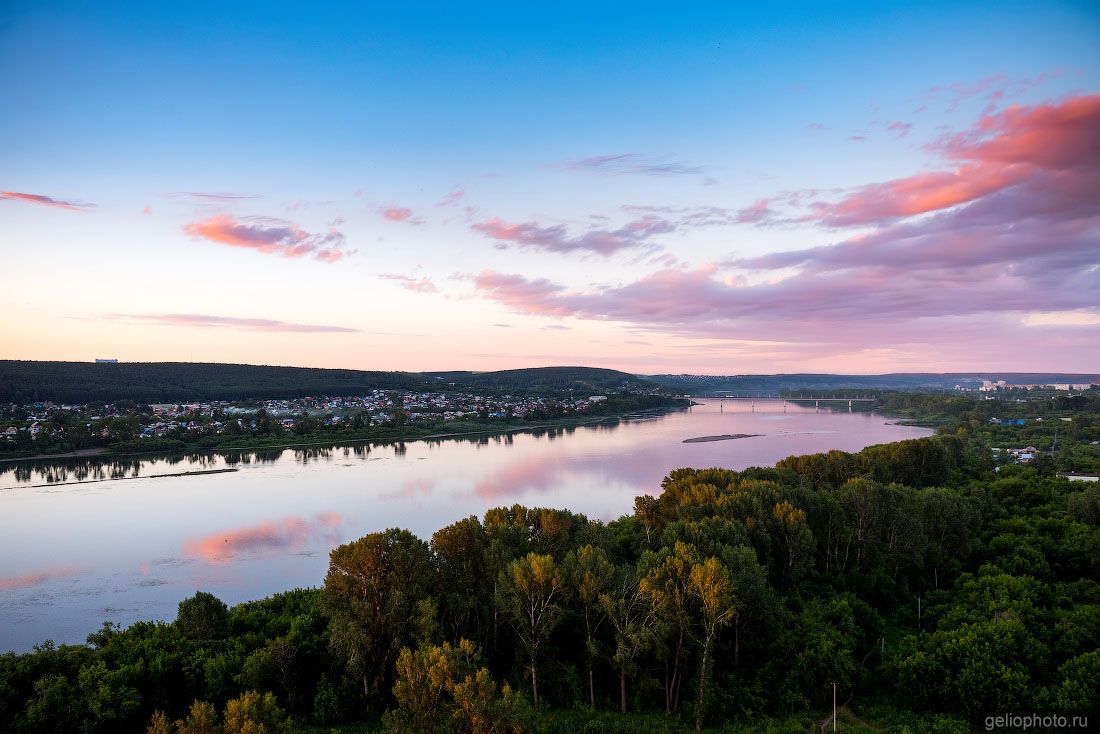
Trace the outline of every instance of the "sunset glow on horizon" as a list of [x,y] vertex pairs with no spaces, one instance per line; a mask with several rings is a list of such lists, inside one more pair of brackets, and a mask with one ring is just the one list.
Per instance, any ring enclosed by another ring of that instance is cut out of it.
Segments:
[[1100,359],[1100,9],[1088,3],[786,5],[782,13],[754,4],[671,10],[634,4],[594,11],[589,5],[375,7],[304,11],[293,6],[175,6],[13,3],[0,13],[0,133],[0,236],[5,276],[0,295],[0,359],[224,362],[392,370],[489,369],[574,364],[650,373],[1097,371]]

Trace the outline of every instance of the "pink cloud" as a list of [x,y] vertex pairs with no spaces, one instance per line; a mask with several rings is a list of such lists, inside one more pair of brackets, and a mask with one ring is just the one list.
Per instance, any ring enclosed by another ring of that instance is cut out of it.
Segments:
[[182,549],[187,555],[200,558],[213,563],[226,563],[235,555],[247,552],[280,552],[300,550],[313,538],[332,544],[338,542],[343,519],[338,513],[330,512],[316,516],[312,521],[297,517],[288,517],[278,521],[265,521],[251,527],[234,529],[186,541]]
[[36,586],[51,580],[70,577],[85,569],[78,566],[66,566],[45,569],[25,575],[5,577],[0,577],[0,590],[9,590]]
[[831,226],[883,224],[902,218],[941,210],[969,203],[1037,177],[1052,173],[1080,186],[1089,184],[1100,160],[1100,94],[1071,98],[1059,104],[1009,108],[998,114],[984,116],[972,130],[939,139],[929,148],[957,165],[953,170],[924,173],[862,187],[835,203],[816,202],[809,217]]
[[462,200],[466,193],[464,190],[457,189],[450,192],[440,199],[436,206],[441,207],[445,207],[457,205]]
[[896,137],[899,139],[905,137],[913,129],[913,124],[900,121],[892,121],[887,126],[887,132],[897,132]]
[[[1100,189],[1100,177],[1096,169],[1076,177],[1042,176],[994,193],[968,205],[826,246],[730,261],[694,271],[671,265],[625,285],[579,292],[543,279],[487,271],[473,281],[480,294],[520,313],[620,322],[663,333],[722,339],[791,339],[817,344],[829,339],[863,349],[870,343],[887,345],[910,340],[949,343],[956,336],[992,343],[994,333],[1013,344],[1007,318],[1019,320],[1026,314],[1060,312],[1091,307],[1100,300],[1100,284],[1094,274],[1100,262],[1100,203],[1090,192]],[[798,272],[758,283],[724,271],[793,269]],[[1095,326],[1078,325],[1066,339],[1087,351],[1083,335],[1092,329],[1091,354],[1099,359]],[[993,325],[974,335],[957,320],[965,318],[972,325],[986,320]]]
[[415,217],[413,211],[407,207],[389,206],[384,206],[379,208],[379,212],[385,219],[395,222],[402,222],[414,225],[420,225],[424,223],[422,219]]
[[758,223],[766,221],[774,214],[768,205],[768,199],[761,198],[748,207],[739,209],[735,217],[735,221],[742,223]]
[[569,315],[573,309],[568,303],[556,303],[564,288],[545,279],[530,280],[520,275],[498,273],[491,270],[485,270],[472,277],[475,288],[488,297],[520,312],[544,315],[560,316]]
[[[546,279],[490,270],[470,278],[477,293],[517,313],[620,323],[636,331],[706,341],[706,353],[722,352],[723,364],[791,364],[829,361],[873,372],[880,363],[917,369],[1017,363],[1021,339],[1029,345],[1027,364],[1043,368],[1081,367],[1100,361],[1100,327],[1093,318],[1067,320],[1062,314],[1092,313],[1100,299],[1100,164],[1100,94],[1041,105],[1015,106],[982,117],[970,130],[941,137],[928,148],[953,166],[858,188],[834,203],[817,203],[805,219],[833,226],[874,225],[875,229],[830,244],[750,258],[734,258],[698,269],[688,269],[674,259],[648,261],[660,269],[627,283],[577,290]],[[625,207],[628,211],[661,218],[677,229],[745,221],[772,222],[768,200],[737,210],[717,208]],[[808,191],[775,197],[797,208],[822,192]],[[1047,352],[1058,359],[1042,361]]]
[[426,277],[416,278],[415,276],[400,274],[379,274],[380,278],[397,282],[403,288],[410,291],[420,293],[433,293],[438,292],[438,288],[430,278]]
[[148,322],[176,326],[207,328],[232,328],[250,331],[285,333],[359,333],[361,330],[345,327],[325,325],[302,324],[270,319],[245,318],[199,314],[113,314],[106,317],[112,319]]
[[186,234],[221,244],[292,258],[309,256],[321,262],[334,263],[354,253],[341,249],[344,243],[344,234],[332,228],[326,233],[311,233],[285,220],[266,217],[248,217],[237,219],[229,215],[220,214],[201,221],[187,224],[183,229]]
[[590,251],[607,257],[621,250],[638,247],[645,244],[654,236],[675,231],[675,224],[665,219],[651,215],[644,215],[615,230],[593,228],[578,236],[570,236],[565,225],[540,226],[536,222],[511,223],[495,218],[474,223],[471,228],[491,239],[514,244],[523,247],[561,253],[577,251]]
[[[1006,99],[1016,97],[1028,91],[1035,89],[1052,80],[1060,77],[1063,73],[1060,68],[1049,71],[1043,72],[1034,77],[1013,79],[1002,73],[988,76],[975,82],[958,81],[946,86],[934,86],[925,91],[924,97],[926,101],[943,100],[947,102],[947,112],[955,111],[963,104],[973,99],[980,99],[985,103],[983,113],[990,114],[999,103]],[[921,105],[920,112],[927,106]]]
[[18,192],[8,191],[0,191],[0,200],[21,201],[49,207],[63,209],[73,211],[85,211],[94,206],[91,204],[62,200],[48,196]]

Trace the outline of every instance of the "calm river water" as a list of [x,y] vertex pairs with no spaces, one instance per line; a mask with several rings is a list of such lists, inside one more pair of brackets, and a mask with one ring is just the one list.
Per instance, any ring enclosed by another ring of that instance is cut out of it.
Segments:
[[[119,463],[71,462],[0,464],[0,650],[24,651],[47,638],[75,644],[107,620],[125,625],[139,619],[173,620],[178,602],[198,590],[210,591],[231,604],[299,586],[317,586],[324,580],[329,549],[367,533],[394,526],[407,528],[426,539],[437,529],[467,515],[482,515],[487,508],[515,503],[565,508],[607,521],[632,511],[634,495],[658,492],[661,477],[674,468],[770,466],[785,456],[837,449],[852,451],[874,444],[929,435],[926,429],[894,425],[882,416],[802,407],[777,401],[709,401],[672,414],[545,432],[460,440],[164,458]],[[683,443],[686,438],[738,433],[763,435],[737,440]],[[184,476],[163,475],[226,469],[233,471]]]

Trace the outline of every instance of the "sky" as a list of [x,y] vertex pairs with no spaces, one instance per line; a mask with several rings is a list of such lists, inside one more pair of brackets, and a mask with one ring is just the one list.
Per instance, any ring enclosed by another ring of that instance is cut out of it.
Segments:
[[1003,371],[1100,372],[1100,7],[1094,3],[354,3],[332,8],[289,3],[59,3],[7,1],[0,15],[0,359],[200,361],[417,371],[581,364],[644,373]]

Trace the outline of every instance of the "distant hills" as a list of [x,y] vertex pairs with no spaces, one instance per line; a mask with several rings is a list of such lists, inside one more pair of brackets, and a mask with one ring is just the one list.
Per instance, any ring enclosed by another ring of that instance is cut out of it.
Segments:
[[1011,384],[1083,383],[1100,381],[1099,374],[1026,373],[994,372],[984,373],[897,373],[877,375],[849,375],[802,373],[766,375],[741,375],[723,376],[672,374],[647,375],[646,378],[674,392],[698,395],[717,392],[729,392],[741,395],[774,395],[782,391],[802,388],[822,390],[858,389],[931,390],[952,389],[957,385],[972,388],[978,387],[986,380],[1003,380]]
[[614,392],[623,390],[640,391],[657,387],[651,380],[616,370],[586,367],[544,367],[481,372],[460,371],[419,373],[440,381],[475,390],[491,391],[504,390],[525,390],[535,392],[560,392],[593,393]]
[[985,380],[1004,380],[1010,383],[1080,383],[1100,381],[1098,374],[1018,373],[903,373],[876,375],[791,374],[714,376],[704,375],[634,375],[616,370],[574,366],[516,369],[484,372],[448,371],[416,373],[209,363],[154,362],[150,363],[109,363],[0,360],[0,402],[32,402],[49,400],[66,403],[109,402],[125,399],[148,403],[206,400],[275,399],[322,395],[336,396],[360,394],[373,389],[452,391],[525,394],[594,394],[653,391],[660,387],[676,393],[698,395],[725,391],[743,395],[772,395],[787,390],[803,388],[826,391],[832,389],[952,389],[956,385],[976,388]]
[[444,372],[422,373],[370,371],[209,363],[156,362],[152,363],[107,363],[0,360],[0,402],[33,402],[50,400],[65,403],[109,402],[126,399],[147,403],[205,400],[275,399],[322,395],[335,396],[359,394],[373,389],[396,390],[449,390],[486,392],[595,394],[623,390],[657,390],[656,384],[624,372],[586,367],[553,367],[483,372]]

